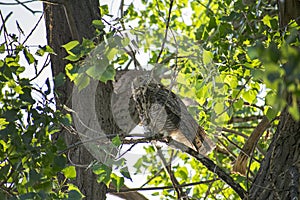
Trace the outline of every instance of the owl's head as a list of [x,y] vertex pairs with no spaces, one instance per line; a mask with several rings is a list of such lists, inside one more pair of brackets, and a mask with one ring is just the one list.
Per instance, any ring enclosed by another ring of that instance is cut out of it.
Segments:
[[132,90],[136,90],[143,87],[147,87],[148,85],[154,81],[149,74],[145,74],[147,75],[140,75],[134,78],[131,84]]

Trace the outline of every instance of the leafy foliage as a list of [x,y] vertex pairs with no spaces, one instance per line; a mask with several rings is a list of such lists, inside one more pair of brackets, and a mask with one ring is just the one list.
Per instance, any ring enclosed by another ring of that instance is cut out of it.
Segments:
[[[138,51],[145,54],[147,66],[152,66],[153,73],[157,75],[171,75],[171,79],[163,78],[162,82],[183,98],[193,99],[197,103],[188,109],[215,141],[218,147],[208,157],[228,173],[232,171],[232,166],[245,143],[263,116],[267,116],[271,122],[269,128],[262,135],[247,165],[247,176],[232,174],[233,179],[247,190],[257,172],[278,122],[276,118],[287,104],[285,99],[290,94],[293,102],[287,109],[295,119],[299,120],[299,112],[296,102],[299,98],[300,84],[299,26],[293,21],[284,29],[279,27],[276,2],[260,0],[257,4],[240,0],[232,1],[225,0],[219,1],[169,1],[155,0],[144,1],[136,8],[135,2],[120,6],[120,15],[117,19],[110,11],[108,5],[101,5],[102,20],[94,20],[93,25],[96,29],[94,38],[90,40],[72,41],[62,46],[69,55],[64,59],[70,61],[65,67],[67,76],[82,90],[94,79],[104,82],[114,80],[117,70],[144,67],[137,65],[137,55],[131,53]],[[83,197],[78,189],[66,180],[76,178],[75,167],[66,165],[66,155],[58,153],[66,148],[63,141],[53,139],[60,130],[60,124],[67,126],[72,124],[70,115],[53,108],[55,104],[49,79],[45,80],[46,91],[32,84],[32,80],[23,76],[25,69],[20,63],[21,57],[25,58],[27,66],[36,68],[38,61],[37,57],[55,53],[49,46],[40,47],[34,55],[27,46],[20,43],[15,35],[6,35],[7,40],[0,47],[0,53],[5,56],[0,62],[0,87],[2,91],[0,101],[0,161],[0,196],[14,199],[79,199]],[[195,199],[207,198],[212,199],[237,199],[238,195],[226,184],[194,158],[176,150],[168,150],[167,154],[171,165],[171,170],[179,184],[196,183],[183,188],[184,192]],[[170,186],[174,184],[157,154],[157,150],[152,146],[145,146],[145,154],[134,165],[137,175],[146,171],[148,181],[146,185],[159,186]],[[134,181],[124,159],[120,159],[111,167],[97,163],[90,167],[98,177],[98,181],[107,184],[113,183],[119,192],[126,180]],[[172,188],[153,193],[163,199],[176,199],[176,189]],[[53,78],[57,87],[64,83],[64,74]],[[121,148],[122,139],[118,136],[112,139],[114,145]],[[132,40],[131,35],[138,36],[139,40]],[[57,174],[63,174],[64,180],[59,179]],[[96,42],[101,38],[100,45]],[[172,82],[176,78],[176,85]]]
[[[31,82],[41,74],[37,70],[34,78],[30,79],[24,75],[27,67],[38,69],[38,57],[54,53],[52,49],[48,46],[40,47],[34,55],[28,47],[20,43],[16,35],[4,33],[6,40],[1,46],[0,75],[1,82],[0,83],[1,96],[0,101],[0,175],[0,195],[2,199],[81,199],[81,192],[74,186],[66,183],[66,179],[72,179],[76,177],[75,169],[71,166],[67,167],[65,155],[58,153],[66,148],[64,141],[57,140],[57,135],[60,131],[60,124],[67,122],[68,116],[55,109],[55,104],[51,85],[48,78],[45,82],[44,86],[37,86]],[[22,65],[21,59],[24,57],[26,61],[26,67]],[[59,174],[65,177],[65,181],[58,178]],[[40,68],[43,70],[45,66]]]

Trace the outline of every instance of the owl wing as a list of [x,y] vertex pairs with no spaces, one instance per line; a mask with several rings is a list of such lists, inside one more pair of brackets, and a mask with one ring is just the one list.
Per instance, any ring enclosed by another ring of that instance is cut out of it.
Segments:
[[188,111],[186,106],[180,98],[174,93],[170,90],[159,84],[156,88],[157,90],[154,95],[160,103],[165,105],[165,109],[169,117],[166,121],[165,129],[168,131],[173,140],[182,143],[204,155],[207,155],[215,146],[214,142],[208,137],[204,130],[193,117]]

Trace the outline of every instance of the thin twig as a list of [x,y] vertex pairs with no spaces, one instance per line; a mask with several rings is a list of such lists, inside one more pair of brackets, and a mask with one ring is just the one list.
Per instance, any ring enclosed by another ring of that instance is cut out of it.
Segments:
[[[18,3],[10,3],[4,2],[0,2],[0,5],[20,5],[20,3],[16,2]],[[22,2],[24,4],[35,2],[37,2],[37,0],[30,0]]]
[[28,7],[25,3],[18,0],[14,0],[20,5],[22,5],[22,6],[33,14],[38,13],[42,12],[40,11],[35,11]]
[[171,0],[170,3],[168,16],[166,25],[165,34],[161,48],[161,49],[156,60],[156,62],[157,64],[161,56],[164,49],[165,44],[167,39],[169,26],[170,22],[171,14],[174,0]]
[[229,156],[229,159],[233,160],[236,159],[237,156],[229,149],[227,145],[225,145],[223,141],[219,139],[218,138],[218,143],[220,143],[226,150],[231,156]]
[[162,168],[158,171],[150,178],[144,183],[139,187],[142,188],[150,182],[160,174],[164,169],[165,168]]
[[36,73],[35,77],[31,78],[30,81],[30,82],[34,80],[39,77],[39,76],[48,65],[49,67],[50,61],[50,54],[48,54],[44,63],[41,69],[42,70],[38,70],[40,71]]
[[228,122],[228,124],[237,123],[245,122],[254,121],[258,120],[263,118],[263,116],[259,115],[252,115],[254,116],[239,117],[232,117]]
[[248,139],[248,136],[240,132],[230,129],[224,127],[222,128],[220,127],[221,130],[225,132],[232,133],[236,135],[242,136],[244,138]]
[[8,32],[6,26],[6,22],[10,16],[11,16],[13,12],[10,12],[5,18],[5,20],[2,14],[1,9],[0,12],[0,16],[3,24],[0,30],[0,34],[3,28],[4,33],[4,37],[6,48],[8,52],[8,54],[10,54],[9,49],[8,34]]
[[42,14],[37,22],[31,31],[25,39],[22,44],[23,45],[24,45],[33,33],[36,29],[43,18],[44,14]]
[[116,160],[120,159],[122,157],[127,153],[132,150],[133,147],[136,146],[137,143],[133,143],[130,147],[131,148],[129,148],[117,157]]
[[177,199],[179,199],[179,200],[186,197],[187,196],[185,192],[182,189],[177,186],[180,185],[173,172],[171,169],[171,163],[172,159],[171,157],[169,162],[167,162],[163,154],[162,153],[161,149],[154,146],[158,155],[162,162],[164,169],[169,176],[172,184],[173,188],[175,191],[177,195]]
[[[134,191],[145,191],[158,190],[171,189],[174,187],[172,186],[164,186],[160,187],[150,187],[140,188],[136,188],[122,189],[122,187],[119,191],[112,189],[108,188],[107,191],[109,193],[124,193]],[[196,185],[205,184],[217,181],[218,180],[220,180],[217,177],[216,179],[201,181],[185,184],[178,185],[178,187],[182,188]]]
[[202,6],[206,8],[206,10],[207,10],[213,14],[215,13],[210,9],[212,8],[210,8],[206,5],[205,5],[199,0],[196,1]]

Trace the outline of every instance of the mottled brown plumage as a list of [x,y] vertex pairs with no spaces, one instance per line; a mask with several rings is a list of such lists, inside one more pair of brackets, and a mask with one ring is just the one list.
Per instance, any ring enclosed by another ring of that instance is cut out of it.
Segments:
[[[205,155],[211,151],[214,147],[213,142],[207,137],[203,128],[199,126],[195,119],[191,116],[183,102],[170,90],[159,83],[150,78],[139,76],[134,79],[132,85],[132,95],[130,102],[132,108],[130,112],[133,119],[137,119],[152,132],[169,136],[174,140],[183,144]],[[136,115],[140,116],[137,118]]]

